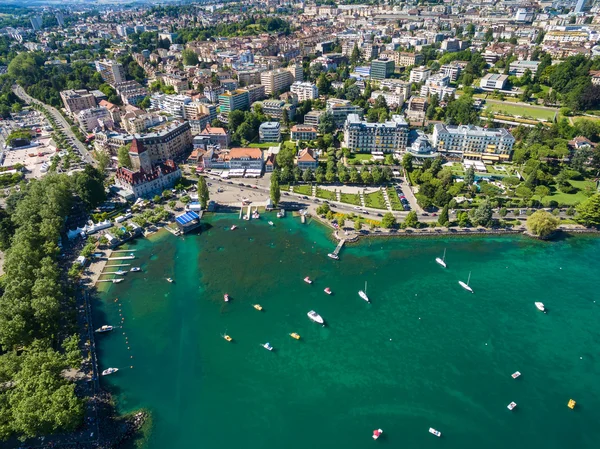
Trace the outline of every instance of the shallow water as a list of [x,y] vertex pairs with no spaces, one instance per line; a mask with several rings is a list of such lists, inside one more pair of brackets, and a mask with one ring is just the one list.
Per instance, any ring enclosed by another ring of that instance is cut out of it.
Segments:
[[[600,419],[598,343],[600,239],[577,237],[550,244],[519,237],[372,239],[342,249],[340,262],[325,257],[335,246],[324,228],[315,223],[304,225],[291,216],[242,222],[234,214],[212,217],[201,233],[178,238],[167,233],[131,245],[144,272],[128,274],[126,282],[109,286],[95,306],[95,325],[123,323],[123,330],[97,337],[101,368],[120,367],[119,373],[102,379],[124,413],[144,406],[153,413],[153,428],[144,448],[319,448],[324,447],[362,448],[371,443],[372,429],[383,428],[382,443],[393,447],[477,449],[483,448],[599,448],[600,442],[594,427]],[[306,315],[313,308],[327,320],[327,328],[311,322]],[[466,280],[470,270],[474,295],[463,290],[456,281]],[[367,280],[370,305],[356,295]],[[434,263],[447,247],[447,270]],[[442,431],[441,441],[428,433],[429,426]],[[548,314],[537,311],[534,301],[545,302]],[[570,397],[578,401],[575,411],[566,407]],[[276,348],[271,353],[259,345],[268,341]],[[519,405],[512,413],[505,407],[513,400]],[[524,375],[515,381],[509,375],[518,370]],[[288,335],[296,331],[303,337],[298,342]],[[225,332],[233,337],[233,344],[220,337]],[[315,281],[310,286],[301,280],[307,275]],[[257,302],[265,308],[261,313],[251,306]],[[229,304],[222,301],[225,292],[233,299]],[[335,294],[325,295],[323,288],[330,287]],[[229,231],[234,222],[241,228]]]

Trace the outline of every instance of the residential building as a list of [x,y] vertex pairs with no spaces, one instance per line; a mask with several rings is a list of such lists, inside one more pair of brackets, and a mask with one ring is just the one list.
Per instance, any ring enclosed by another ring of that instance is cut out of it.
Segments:
[[59,10],[60,11],[56,11],[55,16],[56,19],[58,24],[60,27],[64,27],[65,23],[64,22],[64,16],[63,12]]
[[372,79],[383,79],[387,78],[394,73],[395,68],[395,64],[393,60],[383,59],[376,59],[371,62],[371,66],[370,75]]
[[219,100],[219,96],[223,94],[225,91],[224,87],[218,86],[211,86],[209,85],[204,87],[203,92],[206,98],[212,103],[217,103]]
[[424,81],[431,76],[431,69],[428,68],[424,66],[420,66],[420,67],[413,68],[410,73],[410,76],[409,81],[412,83],[420,83]]
[[489,73],[480,79],[480,87],[485,90],[501,90],[505,88],[508,79],[508,75],[496,74]]
[[120,117],[121,127],[130,134],[140,134],[147,130],[147,129],[162,123],[162,117],[152,113],[148,113],[140,109],[139,109],[125,113],[125,114]]
[[361,119],[358,114],[350,114],[348,117],[344,126],[344,146],[355,152],[367,152],[365,153],[379,152],[388,153],[401,151],[406,149],[408,140],[408,125],[403,116],[399,115],[393,115],[391,120],[381,123],[369,123]]
[[151,97],[151,107],[161,109],[174,117],[180,119],[184,118],[184,107],[191,102],[191,97],[182,94],[176,95],[156,94]]
[[93,108],[97,105],[95,96],[84,89],[79,90],[71,90],[61,91],[60,95],[67,113],[74,116],[79,112],[83,110]]
[[279,122],[272,121],[274,122],[263,122],[259,127],[259,134],[260,142],[279,142],[281,138],[281,126]]
[[175,74],[170,74],[163,76],[162,80],[163,80],[164,84],[168,86],[172,86],[177,94],[184,91],[189,90],[189,83],[187,77]]
[[294,77],[291,72],[286,69],[277,69],[261,73],[261,84],[265,86],[265,94],[270,95],[277,92],[281,92],[287,90],[294,81]]
[[103,107],[97,107],[80,111],[76,116],[76,118],[82,130],[89,133],[99,126],[104,125],[110,128],[112,128],[114,124],[111,118],[109,111]]
[[265,86],[259,84],[250,85],[245,87],[241,89],[247,91],[248,93],[249,104],[251,105],[255,102],[264,99],[266,96],[265,90]]
[[294,64],[290,64],[286,69],[292,74],[294,83],[295,82],[302,82],[303,80],[303,67],[301,63],[296,63]]
[[248,110],[250,106],[248,90],[239,89],[231,92],[226,92],[220,95],[219,96],[219,112],[227,114],[235,110]]
[[261,170],[262,172],[264,161],[262,155],[262,151],[258,148],[232,148],[228,153],[229,168],[233,170],[239,169],[256,170]]
[[326,107],[326,111],[332,114],[335,123],[338,128],[343,127],[346,121],[347,117],[351,114],[357,114],[362,117],[364,111],[362,107],[353,105],[349,100],[333,98],[327,99]]
[[424,59],[423,55],[418,53],[402,52],[398,52],[396,57],[396,65],[400,67],[410,67],[419,65],[423,63]]
[[461,71],[461,66],[457,64],[453,63],[449,63],[451,64],[446,64],[441,66],[440,68],[440,72],[444,75],[449,77],[450,81],[455,82],[457,81],[460,75]]
[[317,139],[317,129],[316,127],[304,124],[305,125],[295,125],[291,127],[290,132],[290,139],[293,141],[308,141]]
[[30,18],[30,22],[34,31],[39,31],[42,27],[43,23],[42,18],[43,17],[35,15]]
[[312,83],[308,82],[301,82],[297,81],[292,84],[290,88],[291,92],[297,95],[299,101],[312,100],[318,98],[318,89],[316,85]]
[[134,80],[131,80],[113,84],[115,89],[120,96],[124,104],[136,105],[144,99],[149,93],[147,89],[138,82]]
[[318,166],[318,158],[315,153],[313,149],[306,148],[300,151],[297,157],[297,164],[300,169],[304,170],[308,169],[315,170]]
[[115,61],[107,60],[100,61],[95,62],[96,71],[100,73],[104,81],[109,84],[113,85],[113,84],[122,82],[126,80],[125,73],[123,66],[119,63]]
[[440,100],[451,97],[455,95],[456,89],[449,86],[450,77],[442,74],[436,74],[427,79],[421,89],[420,95],[424,97],[432,96],[437,95]]
[[257,70],[252,70],[248,71],[240,71],[237,73],[238,77],[238,81],[240,86],[245,86],[257,84],[260,84],[261,80],[261,72]]
[[320,122],[320,120],[321,116],[326,112],[322,110],[313,110],[308,112],[308,113],[304,115],[304,124],[306,125],[310,125],[316,128],[317,128]]
[[427,107],[427,98],[424,97],[412,96],[408,101],[406,112],[407,118],[414,120],[424,120]]
[[383,90],[384,88],[388,88],[390,92],[395,92],[393,93],[401,94],[405,100],[409,98],[411,94],[411,83],[403,81],[396,79],[384,79],[379,81],[379,89]]
[[264,100],[266,101],[256,103],[262,105],[263,113],[268,116],[275,120],[283,120],[283,113],[287,114],[289,120],[293,120],[295,116],[296,109],[296,105],[286,102],[282,100]]
[[238,88],[239,84],[236,80],[229,78],[221,80],[221,86],[227,91],[232,91]]
[[575,13],[583,13],[585,9],[586,5],[586,0],[577,0],[574,10]]
[[528,69],[533,77],[536,73],[540,62],[538,61],[531,61],[523,60],[521,61],[515,61],[509,64],[509,75],[517,76],[521,78]]
[[115,185],[133,194],[136,198],[143,197],[148,198],[160,193],[166,189],[171,188],[181,176],[181,171],[173,161],[169,159],[163,163],[153,164],[149,152],[141,142],[136,139],[132,140],[129,154],[132,162],[133,168],[129,169],[122,167],[118,168],[115,177]]
[[208,138],[211,145],[218,145],[222,148],[227,148],[230,143],[230,136],[229,131],[227,131],[223,128],[218,127],[214,127],[207,125],[205,129],[201,132],[199,136]]
[[[183,105],[184,118],[188,120],[199,120],[203,117],[207,115],[210,123],[217,118],[217,106],[209,103],[205,103],[201,101],[194,101]],[[204,128],[202,126],[201,132]]]
[[456,126],[437,124],[434,127],[432,140],[438,151],[446,155],[447,157],[460,160],[465,159],[489,161],[505,161],[510,159],[511,154],[515,139],[505,128],[485,128],[472,125],[462,125]]
[[400,106],[404,103],[404,99],[403,95],[395,92],[387,91],[382,91],[378,90],[371,93],[371,99],[375,100],[380,97],[384,98],[388,106]]
[[441,50],[445,52],[457,52],[466,49],[468,46],[467,42],[454,38],[450,38],[445,40],[441,44]]

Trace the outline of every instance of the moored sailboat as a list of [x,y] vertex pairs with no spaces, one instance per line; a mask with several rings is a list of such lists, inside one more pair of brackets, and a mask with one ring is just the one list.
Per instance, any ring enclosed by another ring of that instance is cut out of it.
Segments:
[[458,281],[459,285],[460,285],[466,290],[472,293],[474,293],[472,289],[469,285],[471,273],[470,271],[467,282],[467,283],[462,282],[464,281]]

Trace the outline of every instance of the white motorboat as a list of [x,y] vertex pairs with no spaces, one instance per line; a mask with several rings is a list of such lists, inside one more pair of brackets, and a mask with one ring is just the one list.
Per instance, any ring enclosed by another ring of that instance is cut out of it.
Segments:
[[329,252],[328,257],[335,260],[339,260],[339,256],[335,255],[337,254],[330,253]]
[[271,226],[274,226],[274,223],[271,221],[270,221],[267,223]]
[[125,279],[121,278],[118,278],[120,279],[112,279],[112,283],[119,283],[123,281]]
[[438,437],[441,437],[441,432],[435,429],[430,427],[429,429],[429,433],[430,433]]
[[102,376],[104,376],[112,374],[118,371],[118,368],[112,368],[112,367],[107,369],[101,372]]
[[224,300],[225,302],[229,302],[230,299],[228,294],[226,294],[228,293],[224,294]]
[[382,435],[383,431],[382,429],[377,429],[373,431],[372,439],[376,440]]
[[459,285],[469,292],[473,293],[473,291],[471,287],[469,285],[471,272],[469,272],[468,280],[467,283],[465,283],[462,281],[458,281]]
[[114,274],[119,275],[124,275],[128,272],[123,270],[119,270],[115,272],[114,273]]
[[238,228],[237,227],[236,225],[232,225],[230,229],[232,231]]
[[260,345],[262,346],[266,349],[270,351],[274,350],[273,349],[273,348],[268,341],[267,343]]
[[304,282],[309,283],[307,284],[312,284],[313,281],[312,281],[308,276],[304,278]]
[[137,267],[133,267],[129,270],[132,272],[140,272],[141,270],[141,268]]
[[370,301],[366,293],[367,289],[367,282],[365,282],[365,289],[363,292],[362,290],[358,292],[359,296],[367,302],[370,303]]
[[512,411],[517,405],[515,402],[511,402],[507,407],[508,409]]
[[444,267],[445,269],[447,266],[445,262],[445,258],[446,250],[445,248],[444,251],[443,258],[440,259],[439,257],[435,259],[437,263]]
[[324,290],[325,293],[329,295],[333,294],[332,293],[331,289],[328,287],[327,286]]
[[518,371],[517,371],[510,376],[514,379],[516,379],[521,376],[521,373]]
[[313,321],[319,324],[324,324],[324,321],[322,317],[313,310],[312,310],[307,313],[308,317]]
[[166,280],[170,283],[174,283],[174,280],[171,278],[166,278]]
[[97,333],[111,332],[114,328],[113,326],[109,325],[104,325],[94,331]]
[[284,215],[280,212],[277,213],[277,218],[282,218],[283,216]]
[[537,309],[543,312],[545,312],[545,307],[543,303],[541,302],[535,302],[535,305]]

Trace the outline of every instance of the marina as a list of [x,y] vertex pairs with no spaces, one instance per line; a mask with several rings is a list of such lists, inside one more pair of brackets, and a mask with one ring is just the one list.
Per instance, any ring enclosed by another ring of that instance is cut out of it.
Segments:
[[[501,448],[512,442],[509,436],[525,426],[551,426],[548,436],[525,437],[512,447],[529,448],[539,443],[550,449],[563,449],[577,435],[577,448],[594,449],[594,435],[584,438],[582,430],[595,422],[596,390],[587,386],[600,373],[600,369],[589,355],[588,339],[596,337],[593,291],[572,292],[590,281],[574,275],[575,267],[566,260],[577,260],[577,270],[588,271],[598,262],[593,242],[575,239],[553,247],[553,257],[548,257],[544,244],[516,238],[468,239],[453,239],[452,271],[428,270],[447,243],[442,239],[368,241],[345,248],[343,264],[333,264],[325,257],[332,240],[316,225],[301,226],[298,220],[285,220],[285,226],[270,227],[266,219],[253,221],[230,233],[231,219],[215,219],[210,230],[180,240],[166,233],[152,242],[136,243],[145,276],[130,276],[126,283],[109,287],[98,310],[97,326],[117,322],[122,305],[126,336],[139,343],[132,351],[136,369],[101,378],[102,382],[122,389],[115,399],[123,412],[144,403],[157,416],[148,449],[187,447],[195,441],[230,449],[242,446],[251,435],[251,448],[277,449],[283,440],[292,449],[313,447],[315,437],[324,445],[360,449],[370,442],[373,429],[386,429],[377,444],[431,448],[442,442],[428,434],[429,425],[443,431],[443,446],[453,449]],[[129,367],[129,353],[117,331],[98,338],[102,366]],[[455,283],[473,267],[480,287],[476,296],[466,295]],[[546,316],[537,311],[530,296],[533,291],[556,311]],[[155,392],[151,386],[172,374],[179,380]],[[368,307],[356,296],[366,283],[373,303]],[[223,434],[226,422],[235,422],[244,436]],[[566,286],[554,279],[559,262],[570,281]],[[315,325],[306,313],[312,310],[329,326]],[[566,406],[570,396],[578,400],[576,414]],[[236,339],[228,346],[219,337],[225,331]],[[262,407],[260,416],[248,416],[247,407]],[[506,407],[513,398],[520,405],[509,415]],[[510,377],[517,367],[522,374],[517,382]],[[233,267],[224,256],[230,253],[237,258]],[[258,313],[254,307],[258,300],[267,313]],[[235,301],[223,303],[225,290]],[[315,283],[312,287],[301,281],[305,276]],[[565,322],[578,322],[577,328],[565,327]],[[248,277],[248,269],[265,275]],[[407,412],[418,403],[419,414]],[[323,289],[330,288],[336,295],[325,295]],[[517,255],[527,251],[527,262]],[[178,283],[164,282],[169,275]],[[300,430],[311,428],[310,437]],[[120,297],[118,308],[112,300]]]

